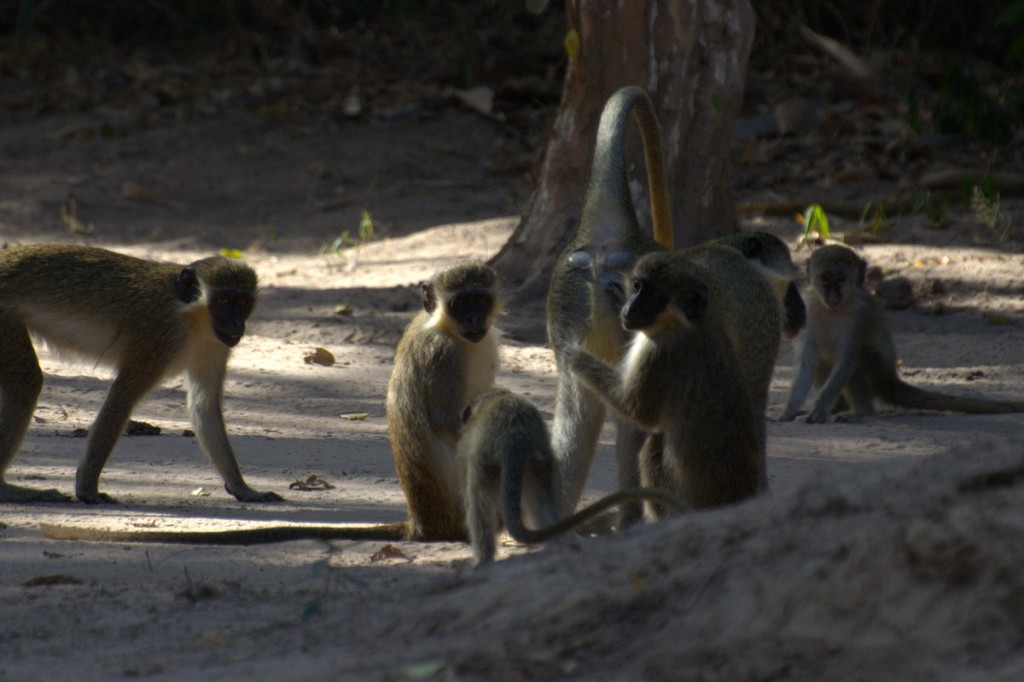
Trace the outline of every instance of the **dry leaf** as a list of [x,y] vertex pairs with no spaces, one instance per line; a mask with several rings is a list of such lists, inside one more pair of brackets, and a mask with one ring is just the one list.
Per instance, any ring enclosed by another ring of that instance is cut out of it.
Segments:
[[361,413],[351,413],[341,414],[340,417],[342,419],[352,421],[362,421],[367,419],[371,414],[367,412],[363,412]]
[[335,358],[331,352],[321,347],[316,347],[312,353],[309,353],[304,356],[304,362],[307,364],[318,364],[324,366],[331,366],[335,364]]
[[413,558],[407,555],[390,543],[384,546],[370,557],[371,562],[375,562],[390,559],[403,559],[409,562],[413,562]]
[[204,487],[198,487],[190,492],[190,495],[194,497],[206,497],[211,495],[210,491],[206,491]]
[[145,422],[134,420],[129,420],[125,433],[129,436],[153,436],[160,435],[161,431],[160,427]]

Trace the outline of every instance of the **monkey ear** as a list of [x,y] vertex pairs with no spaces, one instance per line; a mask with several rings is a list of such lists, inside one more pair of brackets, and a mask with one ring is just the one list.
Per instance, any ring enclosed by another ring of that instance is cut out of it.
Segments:
[[683,312],[689,320],[693,320],[700,319],[706,310],[709,294],[708,287],[702,283],[694,286],[686,292],[683,302]]
[[198,300],[200,296],[200,289],[198,276],[194,268],[187,267],[182,269],[175,283],[175,292],[180,301],[184,303],[192,303]]
[[757,258],[763,250],[763,245],[760,239],[755,236],[749,236],[742,241],[740,248],[741,253],[748,259]]
[[432,286],[429,284],[425,283],[421,285],[423,309],[428,313],[432,313],[436,310],[437,304],[434,292]]
[[867,264],[866,260],[858,258],[857,281],[857,287],[863,287],[865,283],[866,277]]

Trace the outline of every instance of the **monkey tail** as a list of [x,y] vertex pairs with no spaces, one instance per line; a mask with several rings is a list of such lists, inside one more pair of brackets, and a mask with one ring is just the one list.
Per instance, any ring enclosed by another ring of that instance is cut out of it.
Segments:
[[404,522],[381,524],[341,526],[305,526],[301,525],[275,526],[218,531],[116,530],[102,528],[41,524],[42,536],[51,539],[73,541],[188,544],[201,545],[242,545],[265,544],[305,539],[334,540],[338,539],[395,541],[407,539],[408,533],[408,524]]
[[[613,197],[618,206],[633,213],[627,217],[628,224],[635,224],[636,218],[628,187],[624,160],[625,134],[630,113],[635,114],[641,134],[651,201],[653,239],[668,251],[674,249],[674,242],[668,186],[665,172],[661,131],[653,103],[645,90],[636,86],[628,86],[620,89],[611,96],[604,107],[600,120],[591,177],[599,182],[614,183],[611,187],[592,187],[590,192]],[[583,209],[606,210],[607,206],[596,206],[589,195]]]
[[573,530],[611,508],[627,502],[642,501],[655,502],[680,513],[689,511],[690,507],[678,497],[665,490],[657,488],[628,488],[608,494],[590,505],[559,521],[538,529],[527,528],[522,519],[520,501],[504,496],[505,503],[503,510],[506,529],[512,538],[523,544],[534,544],[547,541]]
[[890,404],[904,407],[942,411],[952,411],[973,414],[1024,413],[1024,401],[1010,401],[962,396],[955,396],[912,386],[894,374],[876,384],[876,391],[879,397]]

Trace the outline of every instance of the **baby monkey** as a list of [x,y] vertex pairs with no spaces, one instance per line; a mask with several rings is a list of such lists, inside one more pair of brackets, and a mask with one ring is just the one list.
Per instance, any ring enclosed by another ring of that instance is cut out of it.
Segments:
[[473,550],[473,566],[480,566],[493,560],[496,552],[495,538],[502,520],[513,539],[528,544],[546,541],[576,528],[609,508],[625,502],[648,500],[677,511],[688,509],[681,500],[663,491],[652,489],[624,489],[611,494],[559,522],[558,515],[560,484],[548,431],[540,412],[529,401],[502,388],[496,387],[478,397],[464,412],[466,425],[457,447],[457,456],[464,473],[464,497],[466,521]]
[[808,423],[825,423],[841,399],[857,418],[874,414],[873,399],[877,397],[891,404],[904,407],[972,413],[1004,413],[1024,411],[1024,402],[953,396],[911,386],[898,377],[896,351],[883,306],[877,298],[864,289],[866,262],[849,248],[841,245],[828,245],[815,250],[807,264],[811,295],[808,300],[808,321],[795,377],[788,400],[780,419],[787,422],[795,419],[812,385],[821,389],[807,418]]

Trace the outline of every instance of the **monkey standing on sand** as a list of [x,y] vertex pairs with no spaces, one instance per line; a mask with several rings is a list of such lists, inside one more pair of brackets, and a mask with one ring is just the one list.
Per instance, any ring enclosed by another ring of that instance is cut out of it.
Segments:
[[[758,424],[764,413],[758,413],[729,336],[719,295],[705,281],[710,273],[684,252],[675,254],[651,253],[639,259],[630,277],[628,299],[621,313],[624,328],[638,332],[618,369],[582,348],[570,356],[571,370],[614,409],[652,434],[640,455],[640,475],[645,484],[657,485],[682,498],[692,509],[730,503],[757,494],[764,486],[763,449]],[[779,336],[777,324],[774,331],[776,343]]]
[[[559,257],[553,271],[547,297],[547,330],[559,373],[552,433],[552,443],[561,484],[560,515],[571,513],[581,497],[604,420],[605,404],[569,370],[569,354],[579,345],[608,362],[619,361],[629,337],[619,323],[623,281],[638,256],[651,251],[673,248],[672,229],[659,126],[650,97],[639,87],[625,87],[611,95],[602,113],[580,223],[576,236]],[[626,130],[632,112],[641,132],[651,201],[653,240],[641,231],[629,191],[624,158]],[[645,435],[627,420],[617,420],[616,452],[620,487],[634,487],[637,483],[636,456]],[[623,514],[625,523],[639,517],[639,506]]]
[[1006,401],[948,395],[911,386],[898,377],[896,351],[883,307],[877,299],[863,288],[867,263],[848,247],[836,244],[817,248],[808,262],[809,287],[808,322],[791,391],[780,420],[791,421],[796,417],[812,385],[821,389],[807,418],[808,423],[825,423],[841,397],[857,418],[874,414],[873,398],[877,397],[892,404],[904,407],[972,413],[1003,413],[1024,411],[1024,401]]
[[388,428],[398,476],[408,502],[408,537],[419,540],[465,540],[466,534],[459,469],[455,459],[455,447],[461,434],[463,410],[476,396],[492,387],[498,363],[498,331],[491,327],[501,308],[496,289],[496,274],[484,262],[458,262],[438,271],[423,288],[423,309],[408,326],[399,342],[387,393]]
[[256,300],[257,277],[253,270],[239,261],[218,257],[204,259],[187,266],[152,262],[96,248],[65,245],[36,245],[0,250],[0,502],[60,501],[66,498],[56,490],[38,490],[12,485],[2,477],[15,457],[27,431],[44,380],[29,335],[41,337],[49,346],[113,366],[117,373],[104,404],[89,431],[86,452],[76,475],[76,497],[89,504],[114,501],[98,489],[101,472],[138,401],[163,379],[184,372],[188,408],[199,443],[225,483],[226,490],[242,502],[280,501],[278,494],[253,490],[244,482],[226,434],[222,410],[223,388],[230,351],[241,339]]

